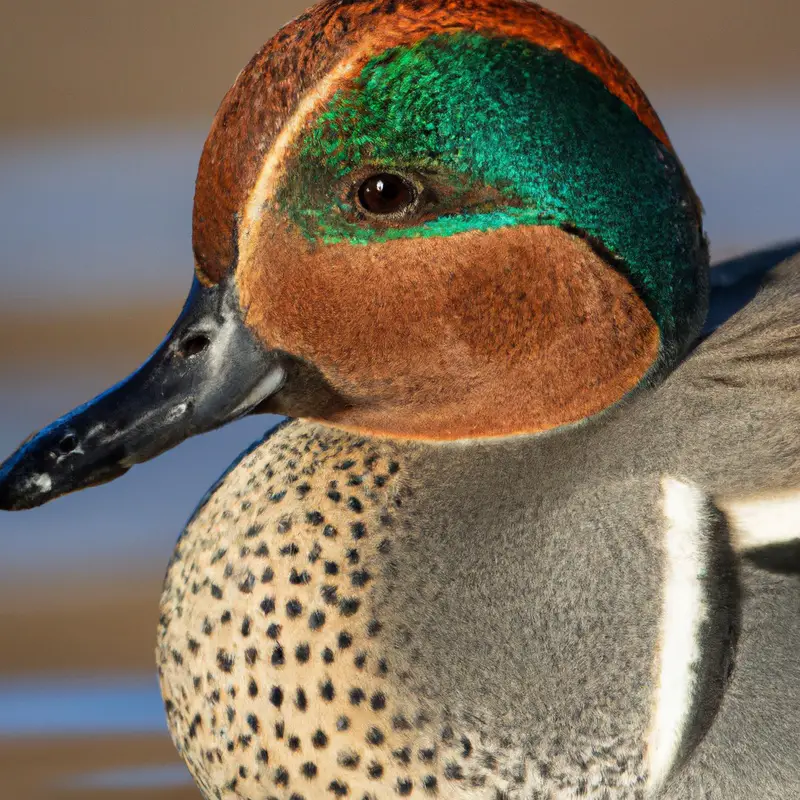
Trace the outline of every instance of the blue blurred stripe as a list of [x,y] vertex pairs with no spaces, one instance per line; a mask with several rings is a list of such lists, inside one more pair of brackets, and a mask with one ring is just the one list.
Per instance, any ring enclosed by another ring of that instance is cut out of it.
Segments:
[[0,681],[0,737],[7,738],[112,734],[166,734],[166,723],[161,697],[155,676],[130,675],[117,677],[31,678]]

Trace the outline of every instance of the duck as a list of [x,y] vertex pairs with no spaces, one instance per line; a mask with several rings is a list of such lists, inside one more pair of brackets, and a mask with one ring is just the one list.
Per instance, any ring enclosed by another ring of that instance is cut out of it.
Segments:
[[558,15],[523,0],[323,0],[279,31],[248,63],[222,101],[200,158],[193,214],[194,279],[186,304],[161,346],[133,376],[29,438],[0,468],[0,508],[19,511],[112,479],[188,438],[256,412],[287,417],[239,458],[205,496],[175,545],[162,594],[155,657],[171,736],[205,800],[430,797],[476,800],[583,797],[754,800],[800,796],[800,593],[795,552],[800,528],[800,257],[769,271],[756,297],[711,335],[701,337],[709,297],[709,251],[702,206],[658,116],[631,74],[600,42]]

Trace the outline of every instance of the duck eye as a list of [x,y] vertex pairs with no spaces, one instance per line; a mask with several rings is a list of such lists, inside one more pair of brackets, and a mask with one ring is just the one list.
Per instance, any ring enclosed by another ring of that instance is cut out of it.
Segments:
[[358,198],[363,209],[370,213],[380,215],[394,214],[403,211],[413,204],[415,197],[415,190],[407,181],[398,175],[387,173],[382,173],[367,178],[361,185],[358,192]]

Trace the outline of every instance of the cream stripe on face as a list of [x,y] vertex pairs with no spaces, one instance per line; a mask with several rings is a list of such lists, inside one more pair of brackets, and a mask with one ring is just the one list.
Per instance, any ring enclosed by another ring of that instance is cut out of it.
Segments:
[[291,118],[285,124],[263,161],[259,175],[247,199],[244,209],[244,218],[238,238],[239,260],[243,264],[249,260],[250,244],[258,241],[258,231],[265,207],[274,199],[279,182],[284,173],[287,153],[312,116],[331,99],[343,81],[354,76],[363,66],[374,45],[368,39],[344,60],[340,62],[302,98]]
[[283,174],[285,162],[285,155],[312,115],[325,103],[329,101],[340,83],[353,75],[358,67],[363,66],[363,47],[352,56],[337,65],[309,92],[303,97],[292,116],[283,127],[264,160],[257,180],[247,200],[244,217],[246,230],[256,223],[260,217],[265,206],[274,198],[278,183]]
[[710,556],[710,525],[707,500],[697,488],[668,477],[662,480],[663,511],[667,524],[664,537],[665,567],[655,705],[647,743],[647,756],[650,787],[655,792],[663,785],[676,761],[687,730],[701,658],[701,628],[709,613],[704,579],[708,569]]

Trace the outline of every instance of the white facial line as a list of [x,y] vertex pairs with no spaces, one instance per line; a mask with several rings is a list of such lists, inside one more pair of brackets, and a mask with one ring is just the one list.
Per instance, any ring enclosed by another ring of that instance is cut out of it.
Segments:
[[250,243],[257,241],[257,232],[264,209],[274,198],[279,181],[284,172],[286,154],[313,114],[332,97],[339,84],[353,74],[363,61],[364,56],[371,44],[367,40],[346,60],[341,62],[334,68],[312,89],[302,98],[291,118],[286,122],[262,163],[261,170],[244,208],[243,220],[238,237],[239,263],[244,264],[250,260]]
[[709,560],[709,527],[706,498],[698,489],[666,476],[662,481],[663,511],[667,524],[664,536],[665,564],[657,686],[654,710],[647,742],[647,755],[650,787],[655,792],[667,778],[680,750],[692,704],[696,678],[695,671],[701,659],[700,629],[708,614],[704,583]]
[[800,488],[795,492],[743,499],[721,500],[717,503],[727,518],[730,527],[732,544],[736,551],[742,551],[800,540]]
[[325,102],[331,98],[337,85],[349,76],[360,61],[360,50],[349,59],[340,63],[332,70],[311,90],[303,97],[292,116],[283,127],[264,160],[257,180],[250,194],[245,208],[244,227],[246,232],[260,217],[264,207],[274,197],[278,182],[283,173],[285,155],[299,133],[316,110]]

